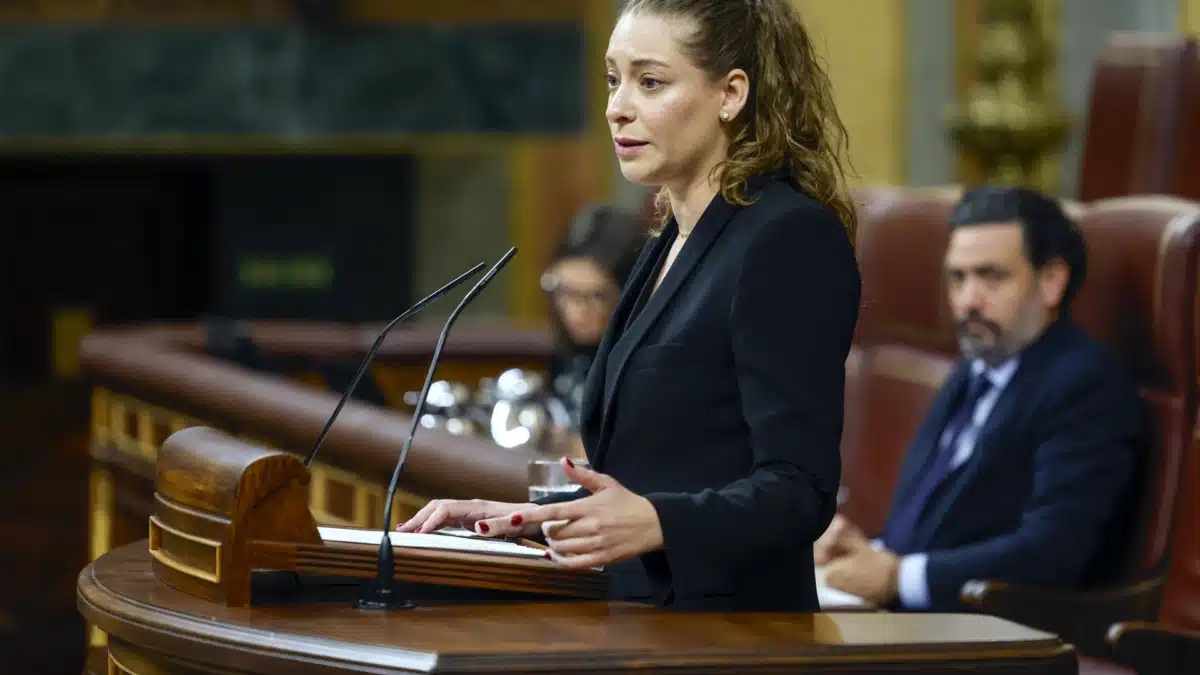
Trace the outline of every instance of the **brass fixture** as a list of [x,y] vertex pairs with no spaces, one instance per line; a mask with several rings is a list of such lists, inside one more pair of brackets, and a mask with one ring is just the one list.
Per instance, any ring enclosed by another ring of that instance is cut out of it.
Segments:
[[1054,193],[1053,181],[1043,177],[1046,160],[1061,148],[1066,139],[1070,123],[1059,99],[1046,91],[1046,75],[1053,67],[1053,53],[1043,31],[1042,3],[1031,0],[979,0],[980,33],[973,65],[974,78],[963,101],[952,108],[947,119],[953,141],[977,166],[981,182],[1020,185]]

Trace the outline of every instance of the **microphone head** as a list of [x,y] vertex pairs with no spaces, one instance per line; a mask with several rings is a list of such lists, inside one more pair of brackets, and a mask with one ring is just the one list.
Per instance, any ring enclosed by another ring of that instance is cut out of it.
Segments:
[[509,249],[476,284],[472,287],[464,297],[459,306],[455,311],[456,313],[486,287],[504,266],[514,257],[518,249],[514,246]]
[[509,249],[492,267],[487,276],[491,276],[507,265],[510,260],[516,255],[518,249],[514,246]]

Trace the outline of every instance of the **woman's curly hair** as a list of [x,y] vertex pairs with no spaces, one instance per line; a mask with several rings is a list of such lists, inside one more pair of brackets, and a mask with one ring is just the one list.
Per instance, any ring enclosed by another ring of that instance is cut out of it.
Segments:
[[[730,203],[748,205],[744,192],[749,177],[786,167],[795,183],[809,195],[835,211],[854,242],[858,217],[846,183],[848,137],[835,105],[831,82],[817,55],[807,30],[789,0],[629,0],[621,14],[641,13],[693,20],[697,28],[682,46],[685,55],[715,79],[739,67],[748,74],[751,88],[747,105],[733,122],[734,132],[727,156],[715,169],[720,172],[720,192]],[[665,190],[659,190],[656,207],[666,220],[670,213]]]

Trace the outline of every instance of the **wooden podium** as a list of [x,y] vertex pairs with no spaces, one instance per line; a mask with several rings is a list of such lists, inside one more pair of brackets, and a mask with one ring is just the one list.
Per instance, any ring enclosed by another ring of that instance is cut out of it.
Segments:
[[[256,448],[218,430],[194,426],[172,434],[163,444],[156,463],[154,510],[149,523],[149,551],[156,576],[165,583],[187,593],[229,606],[251,605],[253,578],[264,571],[365,579],[376,578],[382,532],[350,528],[319,528],[307,506],[308,471],[300,460],[287,453]],[[392,534],[394,561],[393,579],[397,581],[583,599],[600,599],[606,595],[605,575],[597,570],[568,571],[545,559],[544,551],[513,542],[439,534]]]
[[1077,673],[1075,650],[1052,635],[989,616],[857,612],[808,614],[676,612],[650,606],[603,601],[603,574],[597,571],[568,572],[533,553],[510,549],[466,550],[481,542],[442,535],[430,540],[406,540],[394,546],[397,590],[416,601],[415,609],[369,612],[352,606],[364,582],[375,576],[378,545],[347,540],[368,535],[317,527],[303,500],[306,470],[293,456],[258,449],[211,429],[193,428],[175,433],[164,446],[157,463],[155,507],[147,539],[106,553],[80,572],[77,605],[86,619],[108,635],[108,647],[89,662],[89,672],[108,675],[328,673],[609,673],[614,672],[863,673]]

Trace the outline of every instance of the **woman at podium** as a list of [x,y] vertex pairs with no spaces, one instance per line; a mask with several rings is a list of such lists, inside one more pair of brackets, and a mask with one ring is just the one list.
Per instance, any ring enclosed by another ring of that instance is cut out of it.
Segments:
[[844,185],[845,132],[808,34],[789,0],[629,0],[612,32],[606,56],[607,118],[622,172],[631,182],[660,186],[661,228],[643,249],[601,341],[584,390],[580,428],[591,469],[562,460],[580,490],[528,504],[434,500],[399,529],[425,532],[450,524],[488,535],[544,535],[552,559],[567,567],[607,567],[612,597],[686,609],[818,611],[812,545],[834,516],[839,482],[845,365],[860,304],[860,278],[853,250],[855,212]]

